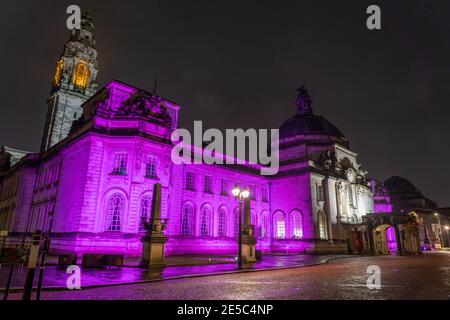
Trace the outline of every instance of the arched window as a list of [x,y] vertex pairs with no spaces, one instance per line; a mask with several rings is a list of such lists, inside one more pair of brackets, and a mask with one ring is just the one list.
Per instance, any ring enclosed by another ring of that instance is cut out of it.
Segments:
[[139,227],[139,231],[145,231],[143,223],[143,221],[148,221],[148,220],[150,217],[152,201],[151,197],[147,195],[147,196],[142,197],[140,205],[140,212]]
[[193,235],[193,224],[194,208],[192,204],[188,203],[183,206],[181,220],[181,235]]
[[63,59],[62,59],[58,61],[53,84],[55,85],[59,85],[62,73],[65,71],[65,64]]
[[234,236],[237,237],[239,236],[239,208],[235,208],[234,213]]
[[300,211],[296,210],[293,210],[291,213],[291,219],[292,233],[292,237],[296,239],[299,239],[303,237],[302,219],[302,215]]
[[76,66],[73,78],[73,82],[75,86],[79,87],[84,90],[87,86],[90,73],[88,66],[84,63],[78,63]]
[[275,238],[280,239],[282,239],[286,237],[286,225],[285,216],[283,212],[277,212],[274,216],[274,232]]
[[319,231],[319,235],[320,239],[327,239],[327,232],[326,219],[325,212],[323,211],[319,211],[318,216]]
[[260,225],[260,234],[261,238],[269,238],[270,234],[269,233],[270,229],[269,228],[269,213],[266,211],[261,214]]
[[124,209],[124,205],[125,199],[123,195],[119,193],[115,193],[109,198],[107,206],[106,225],[105,231],[117,232],[121,231],[121,223],[123,215]]
[[225,237],[227,234],[227,210],[223,206],[219,208],[218,213],[218,236],[221,237]]
[[210,230],[211,214],[212,210],[211,209],[208,205],[204,205],[201,210],[201,212],[200,219],[201,217],[200,226],[200,236],[209,236],[210,234]]

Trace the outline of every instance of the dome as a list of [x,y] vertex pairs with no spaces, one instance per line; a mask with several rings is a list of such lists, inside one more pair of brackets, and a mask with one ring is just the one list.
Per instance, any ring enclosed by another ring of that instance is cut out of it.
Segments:
[[391,192],[416,192],[420,193],[420,191],[408,180],[404,178],[397,176],[392,176],[384,182],[384,184],[390,193]]
[[348,146],[348,141],[339,129],[323,117],[314,114],[312,108],[312,101],[305,87],[303,86],[297,89],[298,94],[296,102],[297,112],[293,117],[287,120],[281,125],[279,134],[281,139],[292,137],[299,135],[323,135],[336,139],[332,139],[345,146]]
[[339,138],[345,138],[341,131],[331,123],[323,117],[312,114],[298,114],[283,123],[280,128],[280,139],[291,137],[298,135],[324,135],[333,136]]

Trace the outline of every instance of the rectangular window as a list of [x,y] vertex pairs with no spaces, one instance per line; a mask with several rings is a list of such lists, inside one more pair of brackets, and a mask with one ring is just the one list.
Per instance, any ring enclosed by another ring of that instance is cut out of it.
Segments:
[[262,201],[264,202],[268,202],[268,190],[266,188],[262,188]]
[[324,193],[323,186],[317,184],[316,187],[316,193],[317,201],[324,201]]
[[225,195],[224,196],[228,195],[228,193],[227,186],[228,188],[227,180],[223,179],[221,181],[221,195]]
[[53,168],[50,168],[49,170],[48,168],[46,183],[48,189],[51,185],[53,177],[52,178],[53,172]]
[[351,186],[350,184],[348,191],[349,203],[350,207],[354,207],[353,191]]
[[285,238],[285,222],[281,220],[278,220],[277,223],[277,238],[279,238],[281,239]]
[[212,191],[212,177],[210,176],[205,176],[204,179],[204,193],[210,193],[211,195]]
[[114,157],[114,165],[112,174],[121,175],[125,175],[128,173],[126,172],[127,166],[127,154],[125,153],[116,153]]
[[151,157],[147,160],[146,167],[146,172],[145,177],[154,179],[157,178],[157,162],[155,158]]
[[41,174],[39,176],[39,185],[38,187],[40,191],[44,189],[45,179],[45,172],[41,172]]
[[60,175],[61,164],[60,162],[57,166],[56,165],[54,169],[53,182],[54,184],[58,184],[59,183]]
[[40,179],[40,173],[37,173],[37,174],[34,187],[34,191],[35,193],[38,192]]
[[188,172],[186,178],[186,190],[195,191],[195,176],[192,172]]

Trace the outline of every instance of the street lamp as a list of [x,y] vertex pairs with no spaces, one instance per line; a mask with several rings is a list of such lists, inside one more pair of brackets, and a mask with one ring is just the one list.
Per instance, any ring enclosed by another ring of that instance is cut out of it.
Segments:
[[239,214],[238,235],[238,265],[238,269],[242,269],[242,200],[247,199],[249,196],[250,192],[246,189],[241,190],[237,185],[232,189],[232,193],[236,200],[239,200]]
[[433,215],[437,217],[439,226],[439,235],[440,241],[442,248],[444,245],[443,246],[442,235],[442,229],[439,215],[436,211]]

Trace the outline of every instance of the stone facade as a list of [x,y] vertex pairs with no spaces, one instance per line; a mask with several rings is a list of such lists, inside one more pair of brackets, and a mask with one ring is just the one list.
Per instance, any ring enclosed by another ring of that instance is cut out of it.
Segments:
[[333,125],[324,118],[314,114],[310,97],[304,87],[299,88],[295,115],[280,126],[280,170],[275,176],[262,176],[254,166],[238,165],[174,164],[171,159],[173,144],[170,138],[174,129],[178,128],[179,104],[119,81],[112,81],[96,92],[97,61],[92,20],[85,14],[81,30],[74,33],[66,46],[58,66],[52,90],[41,152],[27,154],[13,163],[11,149],[3,148],[0,154],[0,229],[10,230],[10,243],[27,239],[36,228],[51,233],[53,252],[78,252],[122,253],[132,256],[141,255],[142,220],[150,217],[151,199],[155,183],[161,184],[161,217],[168,220],[166,254],[229,254],[237,252],[238,203],[230,193],[234,185],[250,189],[250,214],[257,241],[256,249],[266,252],[301,253],[352,253],[356,246],[353,231],[364,224],[364,217],[378,210],[389,213],[389,201],[383,204],[380,197],[374,205],[374,187],[368,179],[346,137]]
[[168,218],[166,254],[204,253],[231,253],[236,251],[237,221],[237,202],[231,194],[232,186],[237,185],[248,187],[251,193],[251,218],[258,241],[257,249],[268,252],[345,252],[347,248],[337,232],[339,223],[359,223],[363,214],[373,211],[372,193],[356,160],[356,154],[346,147],[338,144],[325,134],[307,134],[286,138],[280,142],[281,158],[280,172],[275,176],[261,176],[255,168],[244,165],[235,166],[199,164],[175,165],[170,156],[173,145],[170,136],[177,123],[180,106],[168,100],[117,81],[112,81],[83,105],[83,115],[73,123],[69,136],[41,154],[28,154],[12,167],[4,168],[1,177],[2,200],[0,204],[3,220],[2,225],[19,237],[39,229],[46,231],[52,229],[52,247],[53,251],[100,252],[120,252],[129,255],[139,255],[141,248],[141,217],[150,215],[149,204],[155,182],[162,184],[162,218]]

